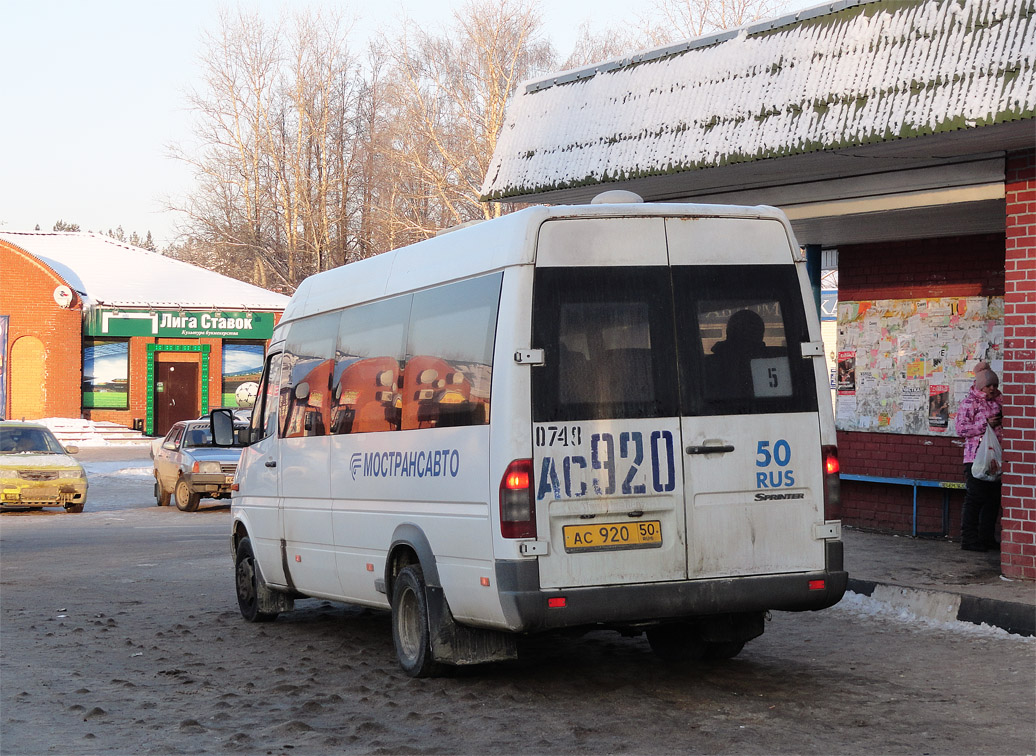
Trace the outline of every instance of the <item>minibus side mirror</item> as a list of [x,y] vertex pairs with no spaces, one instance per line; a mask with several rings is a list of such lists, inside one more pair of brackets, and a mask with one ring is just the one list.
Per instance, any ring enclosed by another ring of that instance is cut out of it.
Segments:
[[221,447],[231,447],[237,445],[235,442],[235,427],[233,411],[225,409],[218,409],[210,412],[210,428],[214,446]]

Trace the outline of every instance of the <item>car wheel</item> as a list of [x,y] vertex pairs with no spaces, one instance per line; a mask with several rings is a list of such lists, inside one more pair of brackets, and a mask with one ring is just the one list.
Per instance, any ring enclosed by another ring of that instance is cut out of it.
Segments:
[[676,663],[692,662],[699,660],[704,656],[706,649],[705,644],[691,626],[680,623],[668,623],[649,628],[646,633],[651,649],[657,656],[666,661]]
[[186,512],[192,512],[197,510],[200,502],[200,496],[191,490],[186,480],[182,478],[177,481],[175,492],[176,507],[180,510]]
[[85,502],[79,502],[77,503],[65,505],[65,511],[69,513],[74,513],[78,514],[83,512],[85,507]]
[[171,497],[170,493],[165,491],[160,481],[156,479],[154,487],[154,493],[157,505],[158,506],[169,506]]
[[391,609],[393,641],[400,666],[410,677],[428,677],[443,672],[443,665],[435,662],[431,652],[427,600],[422,569],[416,565],[409,565],[401,570],[397,576],[393,588],[393,596]]
[[267,622],[275,620],[278,613],[263,612],[259,611],[258,595],[259,591],[259,576],[255,563],[255,559],[249,538],[245,537],[238,544],[236,552],[235,569],[236,592],[240,611],[244,619],[250,622]]

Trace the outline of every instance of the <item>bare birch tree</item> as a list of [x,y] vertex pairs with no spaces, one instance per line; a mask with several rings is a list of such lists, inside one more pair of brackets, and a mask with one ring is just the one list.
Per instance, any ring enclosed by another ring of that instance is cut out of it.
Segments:
[[562,66],[566,69],[579,68],[603,61],[621,57],[653,44],[651,36],[633,26],[594,32],[589,21],[584,21],[579,28],[579,33],[573,51]]
[[407,23],[396,45],[395,70],[397,112],[395,151],[407,171],[396,200],[393,221],[400,231],[422,238],[445,226],[501,214],[502,207],[478,202],[479,191],[500,131],[508,98],[520,82],[554,65],[554,50],[542,35],[542,22],[534,4],[524,0],[472,0],[454,15],[454,24],[448,33],[434,34]]
[[[195,169],[196,190],[177,208],[185,212],[184,234],[172,254],[268,288],[292,288],[309,274],[423,239],[450,225],[501,215],[513,206],[479,202],[480,188],[504,121],[506,103],[521,82],[558,68],[556,51],[545,37],[537,0],[469,0],[454,16],[449,28],[435,32],[402,21],[399,34],[370,43],[359,61],[351,56],[347,42],[349,25],[340,13],[302,11],[271,25],[255,11],[221,12],[219,28],[205,39],[202,86],[188,97],[196,117],[196,148],[175,153]],[[563,67],[581,66],[751,20],[772,10],[780,0],[654,0],[652,16],[618,30],[595,33],[584,23],[576,48]]]
[[213,251],[230,274],[264,283],[293,286],[309,274],[345,262],[348,234],[348,181],[339,180],[352,162],[351,108],[352,66],[346,43],[347,28],[340,15],[313,13],[297,14],[291,27],[266,24],[256,13],[221,14],[219,31],[207,37],[202,63],[205,71],[204,89],[188,98],[196,114],[196,140],[203,146],[194,154],[181,149],[177,155],[194,166],[199,185],[183,208],[189,237],[196,243],[203,240],[215,249],[224,247],[239,253],[225,256]]
[[666,45],[720,30],[735,28],[741,25],[778,14],[785,4],[785,0],[652,0],[649,13],[640,20],[641,30],[652,46]]

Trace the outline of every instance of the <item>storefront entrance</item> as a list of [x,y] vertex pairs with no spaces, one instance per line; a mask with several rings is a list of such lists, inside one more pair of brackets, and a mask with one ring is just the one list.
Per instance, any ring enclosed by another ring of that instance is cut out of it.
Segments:
[[159,363],[155,365],[154,410],[154,435],[164,435],[173,424],[181,420],[197,418],[200,413],[198,363],[176,362],[174,363]]
[[148,344],[147,349],[148,402],[144,428],[146,435],[163,436],[174,423],[186,419],[193,419],[208,411],[209,345],[158,345]]

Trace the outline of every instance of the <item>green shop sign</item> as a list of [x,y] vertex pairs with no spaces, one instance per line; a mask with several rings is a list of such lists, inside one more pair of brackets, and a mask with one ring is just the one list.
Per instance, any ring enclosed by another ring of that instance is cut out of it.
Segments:
[[92,308],[86,320],[86,336],[129,337],[138,336],[193,338],[205,337],[265,340],[272,336],[274,324],[274,312],[202,311],[185,311],[141,310],[114,308]]

